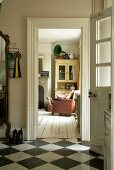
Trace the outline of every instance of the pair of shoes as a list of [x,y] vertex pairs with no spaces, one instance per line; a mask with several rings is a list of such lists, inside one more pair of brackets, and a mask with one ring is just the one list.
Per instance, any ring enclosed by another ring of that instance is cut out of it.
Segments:
[[23,139],[23,132],[22,128],[18,131],[17,136],[17,141],[18,143],[22,143]]
[[22,127],[19,131],[15,130],[17,129],[13,130],[13,134],[11,138],[11,135],[9,140],[11,142],[9,143],[17,144],[22,143],[23,139],[23,132]]

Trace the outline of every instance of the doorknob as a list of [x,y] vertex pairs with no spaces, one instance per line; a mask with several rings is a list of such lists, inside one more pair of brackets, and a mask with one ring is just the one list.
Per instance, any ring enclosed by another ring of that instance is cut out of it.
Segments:
[[91,98],[89,97],[96,97],[98,95],[92,92],[90,90],[88,94],[90,95],[87,97]]

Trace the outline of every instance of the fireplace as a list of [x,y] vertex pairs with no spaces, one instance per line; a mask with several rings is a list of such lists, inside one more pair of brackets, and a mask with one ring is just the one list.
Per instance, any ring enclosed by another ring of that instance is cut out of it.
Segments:
[[39,83],[38,87],[39,91],[39,103],[38,106],[39,104],[39,109],[45,108],[46,102],[48,95],[48,77],[42,77],[44,76],[40,77],[39,78]]
[[44,108],[44,89],[41,85],[37,86],[39,87],[39,106],[38,104],[39,108],[40,109]]

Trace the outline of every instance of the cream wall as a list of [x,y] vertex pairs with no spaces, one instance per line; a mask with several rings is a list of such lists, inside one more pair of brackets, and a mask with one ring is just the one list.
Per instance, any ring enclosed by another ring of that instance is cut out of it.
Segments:
[[89,17],[92,12],[92,3],[91,5],[92,0],[40,0],[4,0],[2,3],[2,8],[0,14],[0,28],[3,32],[4,33],[9,35],[10,36],[11,44],[15,42],[17,47],[19,47],[20,51],[22,54],[21,64],[22,78],[20,79],[10,79],[9,84],[9,116],[10,120],[13,127],[19,127],[26,128],[26,103],[27,75],[27,17],[42,17],[40,18],[47,17],[69,18],[84,17]]
[[58,44],[60,44],[62,48],[62,51],[64,51],[69,54],[72,53],[74,54],[74,58],[75,56],[76,58],[79,53],[79,40],[77,40],[77,42],[63,41],[53,42],[52,45],[52,54],[53,52],[54,47]]

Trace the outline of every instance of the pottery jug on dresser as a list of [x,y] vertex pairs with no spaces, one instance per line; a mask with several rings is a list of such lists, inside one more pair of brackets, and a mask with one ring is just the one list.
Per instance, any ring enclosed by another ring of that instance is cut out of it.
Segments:
[[74,57],[73,53],[70,53],[69,56],[70,59],[74,59]]

